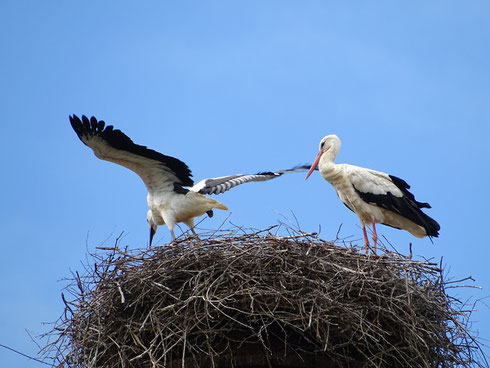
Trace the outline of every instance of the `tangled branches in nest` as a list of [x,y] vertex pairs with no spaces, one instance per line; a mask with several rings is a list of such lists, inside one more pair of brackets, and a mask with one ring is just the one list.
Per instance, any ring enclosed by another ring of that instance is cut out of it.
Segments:
[[76,275],[69,289],[73,298],[66,302],[65,312],[52,332],[58,340],[44,349],[56,352],[58,360],[71,367],[375,367],[438,367],[485,366],[474,357],[479,355],[478,345],[464,328],[467,318],[462,311],[462,303],[446,295],[442,272],[438,265],[424,261],[415,261],[396,253],[385,251],[381,256],[360,254],[356,248],[336,246],[311,234],[297,233],[286,237],[274,235],[268,229],[260,232],[243,233],[236,230],[203,240],[188,238],[164,246],[130,252],[117,247],[105,249],[103,254],[94,255],[96,263],[84,276]]

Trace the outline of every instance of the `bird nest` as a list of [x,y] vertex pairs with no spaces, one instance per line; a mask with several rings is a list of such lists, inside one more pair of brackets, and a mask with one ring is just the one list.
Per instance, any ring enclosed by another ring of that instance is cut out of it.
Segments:
[[447,286],[455,282],[444,281],[440,265],[424,261],[417,261],[388,250],[381,255],[363,255],[356,247],[335,245],[310,234],[289,231],[289,236],[278,236],[269,229],[257,232],[247,232],[236,229],[203,239],[189,237],[150,249],[129,251],[116,245],[94,255],[94,265],[86,267],[86,275],[75,274],[67,288],[70,298],[63,296],[65,311],[50,334],[57,339],[43,350],[61,366],[78,367],[179,367],[183,368],[206,367],[434,367],[487,366],[478,344],[465,327],[468,321],[463,304],[446,293]]

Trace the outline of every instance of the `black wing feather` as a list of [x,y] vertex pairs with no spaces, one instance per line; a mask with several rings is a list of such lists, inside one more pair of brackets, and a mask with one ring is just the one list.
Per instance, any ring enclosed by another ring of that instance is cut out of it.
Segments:
[[81,119],[74,115],[69,117],[71,125],[78,136],[83,141],[83,136],[97,136],[105,140],[107,144],[116,149],[125,151],[153,160],[159,161],[173,171],[180,181],[182,186],[193,186],[192,173],[186,164],[178,159],[170,156],[165,155],[141,145],[136,144],[126,135],[118,129],[114,129],[112,125],[105,127],[105,123],[103,120],[99,121],[94,117],[90,117],[90,121],[85,115]]
[[410,192],[407,190],[411,188],[410,187],[407,182],[402,179],[399,178],[391,175],[388,175],[393,183],[394,184],[402,191],[402,193],[412,200],[417,204],[418,208],[431,208],[431,207],[428,203],[424,203],[416,201],[414,195]]
[[225,192],[238,185],[254,181],[267,181],[281,176],[286,173],[307,171],[311,165],[302,165],[300,166],[296,166],[290,169],[275,171],[276,172],[268,171],[260,172],[256,174],[239,174],[222,177],[205,179],[203,187],[197,193],[204,194],[220,194]]
[[404,180],[390,175],[390,178],[395,185],[400,189],[403,194],[400,198],[389,192],[385,194],[376,194],[360,191],[353,185],[356,192],[365,202],[373,204],[400,215],[404,217],[425,229],[428,236],[437,237],[440,226],[436,221],[424,213],[420,208],[432,208],[429,204],[416,201],[414,195],[408,191],[410,187]]

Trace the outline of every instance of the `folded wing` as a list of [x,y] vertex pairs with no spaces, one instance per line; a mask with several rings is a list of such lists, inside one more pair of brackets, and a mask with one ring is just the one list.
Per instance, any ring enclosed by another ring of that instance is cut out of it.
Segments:
[[[439,224],[420,209],[425,208],[431,208],[428,203],[418,202],[415,198],[413,194],[409,191],[410,187],[404,180],[397,177],[373,170],[357,168],[355,172],[350,173],[349,178],[357,194],[366,202],[388,210],[401,216],[424,228],[428,236],[438,236],[438,232],[440,228]],[[384,225],[390,225],[388,222]]]

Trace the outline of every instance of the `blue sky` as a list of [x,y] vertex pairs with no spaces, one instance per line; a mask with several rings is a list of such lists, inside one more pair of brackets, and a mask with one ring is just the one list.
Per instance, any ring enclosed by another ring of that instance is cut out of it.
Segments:
[[[0,343],[34,356],[37,348],[25,331],[40,334],[49,328],[42,323],[53,321],[64,311],[60,294],[71,271],[82,271],[88,253],[100,244],[110,245],[124,231],[122,244],[134,248],[147,246],[146,189],[136,174],[110,163],[99,161],[78,139],[68,123],[68,114],[94,115],[128,134],[134,141],[185,161],[191,168],[196,181],[207,177],[280,169],[314,161],[322,136],[334,133],[344,142],[337,160],[390,173],[407,180],[418,200],[432,204],[428,213],[441,224],[440,237],[432,242],[380,225],[377,230],[405,254],[411,241],[415,255],[443,261],[449,277],[456,279],[472,276],[483,289],[451,290],[452,295],[471,302],[490,296],[488,221],[490,152],[490,6],[489,2],[428,1],[395,2],[259,1],[236,2],[216,1],[145,2],[57,1],[44,2],[3,0],[0,4],[0,97],[2,133],[0,137],[2,204],[0,214],[3,256],[0,261]],[[231,208],[200,224],[201,231],[234,224],[260,229],[295,216],[304,231],[315,231],[321,226],[323,239],[332,240],[342,223],[341,236],[360,244],[362,236],[357,217],[343,206],[328,183],[317,172],[305,183],[303,174],[286,176],[270,182],[248,184],[216,197]],[[472,327],[484,338],[490,338],[490,316],[487,299],[477,304]],[[37,367],[41,365],[0,348],[0,362],[9,367]],[[161,227],[154,239],[164,244],[170,239],[167,228]]]

